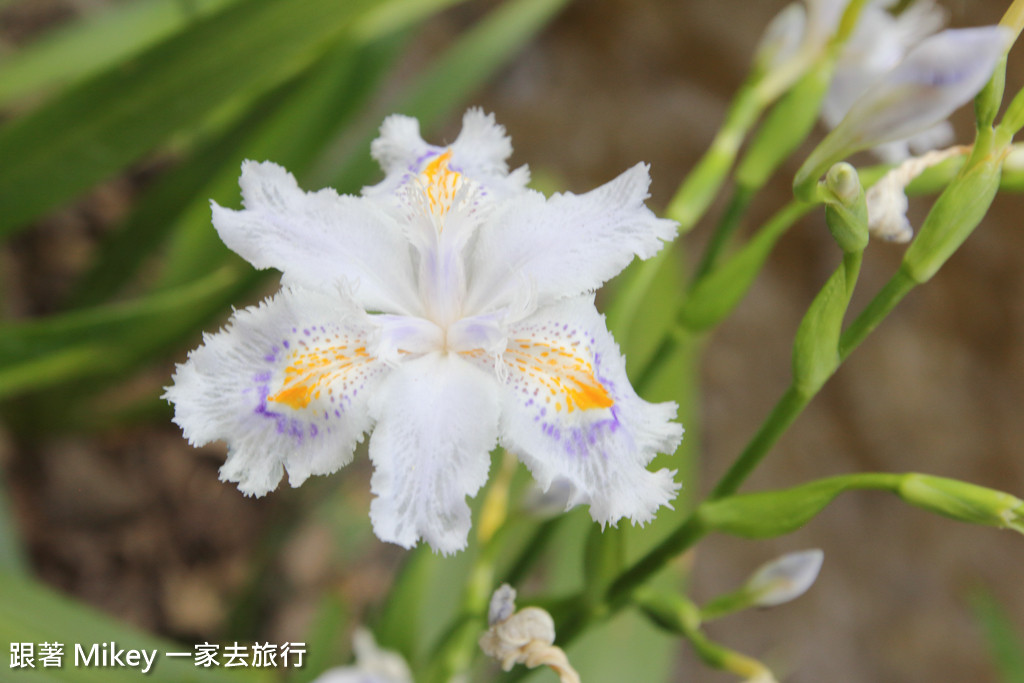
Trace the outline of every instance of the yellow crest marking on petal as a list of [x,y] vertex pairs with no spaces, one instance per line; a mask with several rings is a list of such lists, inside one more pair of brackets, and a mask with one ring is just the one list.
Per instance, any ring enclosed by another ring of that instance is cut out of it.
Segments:
[[435,217],[442,217],[450,210],[456,193],[462,182],[462,175],[449,169],[449,164],[452,154],[450,149],[430,161],[424,168],[420,175],[420,181],[431,212]]
[[[313,400],[321,397],[321,385],[328,383],[353,366],[367,361],[371,359],[364,346],[349,350],[347,344],[319,349],[293,352],[289,357],[289,364],[285,369],[285,375],[280,389],[266,400],[282,403],[296,409],[305,408]],[[333,393],[333,389],[328,388],[328,394]]]
[[602,383],[596,378],[592,363],[584,357],[581,349],[577,345],[559,346],[527,339],[515,339],[505,353],[505,358],[511,367],[527,375],[546,389],[545,402],[555,401],[555,410],[560,412],[563,408],[572,413],[576,408],[583,410],[610,407],[615,403]]

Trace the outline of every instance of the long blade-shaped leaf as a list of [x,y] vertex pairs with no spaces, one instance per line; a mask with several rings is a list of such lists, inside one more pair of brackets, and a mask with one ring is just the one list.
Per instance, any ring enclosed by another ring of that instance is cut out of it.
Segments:
[[[0,641],[7,643],[32,643],[35,656],[34,668],[3,668],[9,673],[5,680],[33,683],[134,683],[142,679],[152,683],[242,683],[246,681],[269,681],[272,675],[271,670],[262,668],[230,669],[195,666],[192,658],[168,658],[166,652],[190,652],[192,647],[176,644],[150,636],[56,593],[34,582],[7,572],[0,572]],[[88,656],[94,644],[105,646],[113,641],[119,650],[156,650],[156,658],[146,675],[141,674],[141,666],[100,666],[98,649],[92,656],[88,666],[84,665],[82,657],[75,659],[76,645]],[[37,649],[41,643],[58,643],[62,645],[61,667],[45,667]]]
[[57,29],[0,61],[0,105],[6,105],[20,97],[74,81],[103,69],[141,51],[178,31],[199,18],[223,9],[237,0],[194,0],[188,3],[177,0],[139,0],[107,8],[89,15],[81,20]]
[[[462,36],[432,64],[413,86],[395,99],[392,111],[417,117],[424,128],[430,128],[454,107],[463,102],[531,39],[566,4],[568,0],[520,0],[502,5]],[[348,161],[328,175],[322,167],[318,178],[324,175],[332,179],[331,185],[340,188],[356,187],[375,172],[375,164],[369,156],[369,146],[376,133],[376,121],[373,130],[366,133],[361,143],[353,147],[354,152]]]
[[3,325],[0,329],[0,398],[78,378],[93,377],[123,367],[125,361],[160,343],[170,335],[180,335],[192,328],[181,329],[197,315],[207,317],[212,314],[211,306],[219,303],[226,293],[234,292],[245,277],[237,269],[223,268],[187,286],[124,303],[102,306],[41,320]]
[[235,99],[265,91],[313,62],[371,1],[357,0],[341,3],[332,0],[246,0],[221,13],[194,23],[190,28],[123,65],[100,74],[30,114],[0,128],[0,234],[7,233],[58,204],[68,200],[163,143],[170,135],[202,123],[214,110]]

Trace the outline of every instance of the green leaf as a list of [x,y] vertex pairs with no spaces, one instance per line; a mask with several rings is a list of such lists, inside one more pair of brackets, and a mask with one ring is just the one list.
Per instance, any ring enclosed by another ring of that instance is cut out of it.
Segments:
[[7,482],[0,472],[0,571],[16,574],[25,574],[29,568],[22,549],[20,540],[8,491]]
[[[10,680],[27,683],[136,683],[141,679],[154,683],[232,683],[269,681],[274,673],[269,669],[230,670],[196,667],[191,658],[167,658],[165,652],[191,652],[191,646],[180,645],[156,638],[139,631],[31,581],[7,572],[0,572],[0,643],[21,643],[59,643],[63,644],[63,666],[59,668],[44,668],[36,655],[36,668],[17,669],[9,674]],[[94,645],[115,642],[118,649],[134,649],[157,650],[157,657],[149,672],[143,676],[138,668],[75,666],[75,644],[82,645],[87,652]]]
[[[440,563],[436,555],[427,547],[421,545],[408,554],[389,594],[374,629],[378,644],[383,648],[399,652],[409,661],[415,661],[419,653],[421,638],[419,623],[409,615],[421,614],[426,600],[438,578]],[[441,572],[446,579],[452,576],[447,572]]]
[[338,4],[335,0],[311,0],[299,3],[282,0],[245,0],[220,13],[198,21],[179,34],[140,55],[137,59],[103,72],[28,115],[13,121],[0,130],[0,205],[0,234],[5,234],[99,182],[166,141],[172,135],[198,125],[210,117],[214,110],[235,100],[251,98],[304,69],[340,37],[353,18],[371,2],[358,0]]
[[310,683],[328,669],[338,665],[338,656],[350,649],[345,637],[350,616],[345,602],[338,596],[329,594],[321,598],[310,629],[305,638],[308,653],[303,667],[293,669],[287,679],[288,683]]
[[123,303],[106,305],[26,322],[10,323],[0,326],[0,399],[31,390],[36,390],[73,379],[91,378],[114,372],[131,360],[161,344],[171,335],[178,335],[191,330],[197,318],[204,319],[220,308],[225,295],[236,295],[239,286],[249,274],[225,267],[190,285]]
[[999,675],[999,680],[1005,683],[1024,683],[1024,640],[1007,613],[992,594],[985,590],[976,590],[970,600],[975,617],[983,628],[984,636]]
[[679,312],[679,320],[689,331],[698,332],[712,328],[731,313],[746,294],[777,241],[797,220],[809,211],[812,206],[801,202],[792,202],[777,213],[753,238],[736,253],[716,267],[696,283]]
[[813,396],[835,371],[841,361],[839,345],[843,322],[858,276],[863,252],[845,252],[842,264],[836,269],[816,296],[802,320],[795,336],[792,358],[794,388],[804,396]]
[[[391,111],[417,117],[423,128],[428,129],[463,102],[517,52],[566,4],[568,0],[516,0],[502,5],[461,36],[415,81],[414,85],[394,99]],[[359,184],[376,172],[376,165],[369,156],[370,143],[376,136],[378,121],[374,121],[372,130],[365,132],[361,141],[352,147],[351,160],[333,172],[331,186],[344,188]]]
[[404,43],[404,34],[357,47],[347,43],[340,45],[297,83],[293,83],[269,95],[259,108],[266,112],[245,129],[243,135],[231,135],[235,145],[222,156],[224,160],[209,177],[208,181],[184,204],[174,225],[156,286],[162,288],[183,284],[224,263],[235,258],[223,244],[211,224],[209,203],[212,199],[225,206],[237,205],[239,196],[238,183],[240,162],[244,159],[270,160],[287,168],[303,183],[307,177],[309,169],[321,153],[325,142],[339,131],[346,129],[372,94]]
[[70,83],[124,60],[186,27],[195,20],[223,9],[238,0],[137,0],[129,3],[123,3],[90,13],[78,21],[58,28],[0,61],[0,107],[19,98]]

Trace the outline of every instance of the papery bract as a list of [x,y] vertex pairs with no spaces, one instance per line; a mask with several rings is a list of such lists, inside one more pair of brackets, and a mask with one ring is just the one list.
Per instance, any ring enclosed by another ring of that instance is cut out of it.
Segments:
[[607,184],[583,195],[557,194],[549,198],[526,188],[527,170],[507,171],[511,143],[492,117],[472,109],[464,116],[462,132],[449,147],[436,147],[421,140],[416,119],[389,116],[371,150],[387,177],[358,196],[341,196],[329,189],[306,194],[287,171],[272,163],[244,163],[240,182],[245,209],[237,211],[213,205],[213,222],[224,242],[256,267],[282,270],[282,291],[259,306],[237,312],[222,332],[208,336],[179,368],[165,396],[175,404],[175,419],[193,445],[224,439],[230,450],[220,475],[248,494],[262,495],[276,487],[285,470],[296,487],[312,474],[328,474],[347,464],[364,433],[373,431],[368,450],[373,463],[371,519],[378,537],[411,548],[421,537],[445,554],[465,547],[471,520],[466,500],[486,482],[490,450],[501,443],[528,466],[543,489],[559,479],[571,484],[569,504],[588,503],[595,521],[613,524],[624,517],[643,524],[679,489],[670,470],[649,471],[645,468],[658,452],[672,453],[683,435],[672,403],[650,404],[637,397],[626,376],[624,361],[593,303],[593,291],[637,257],[650,258],[675,234],[675,223],[658,218],[644,206],[650,175],[641,163]]

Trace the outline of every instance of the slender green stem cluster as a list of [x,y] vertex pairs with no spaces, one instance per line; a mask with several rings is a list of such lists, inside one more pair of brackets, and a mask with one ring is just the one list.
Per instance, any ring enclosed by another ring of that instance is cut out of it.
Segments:
[[[859,473],[819,480],[784,490],[742,494],[739,489],[851,353],[915,287],[929,280],[981,222],[1001,184],[1003,163],[1011,148],[1013,135],[1024,125],[1024,90],[1011,100],[998,126],[994,122],[1002,102],[1005,58],[976,100],[977,137],[966,158],[958,156],[927,170],[907,191],[939,195],[895,274],[848,323],[849,309],[869,241],[870,207],[864,190],[881,177],[885,169],[857,169],[839,160],[830,142],[812,153],[796,176],[795,197],[733,249],[750,205],[772,176],[810,134],[833,74],[840,48],[851,33],[864,2],[852,2],[831,42],[810,60],[782,81],[757,71],[740,90],[711,146],[672,199],[666,211],[685,233],[695,227],[731,178],[730,198],[695,267],[670,324],[634,376],[640,393],[651,387],[679,348],[700,349],[701,340],[735,309],[754,282],[778,240],[807,214],[821,211],[840,252],[838,264],[811,303],[794,335],[791,383],[746,445],[703,501],[699,502],[656,544],[640,556],[630,553],[626,534],[591,532],[585,547],[582,587],[568,598],[538,601],[551,607],[560,644],[565,647],[587,629],[633,604],[660,626],[686,639],[705,663],[747,679],[772,680],[770,671],[758,661],[711,641],[702,630],[703,621],[750,606],[742,590],[711,602],[704,610],[676,591],[652,587],[652,579],[711,532],[762,539],[788,533],[809,522],[840,493],[865,489],[886,491],[910,504],[960,521],[1021,531],[1024,503],[1010,495],[960,482],[921,474]],[[461,628],[480,623],[482,590],[495,576],[493,546],[485,544],[470,574],[471,601],[435,651],[449,664],[431,670],[452,673],[465,663],[469,639]],[[677,267],[676,257],[668,252],[639,268],[620,298],[614,317],[626,320],[648,295],[663,269]],[[560,523],[545,522],[510,564],[509,578],[522,580]],[[1024,21],[1023,0],[1015,1],[1004,22],[1017,30]],[[427,680],[440,681],[443,676],[435,672]]]

